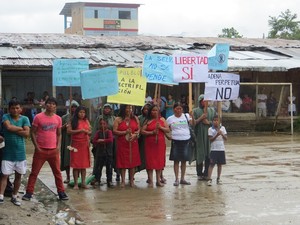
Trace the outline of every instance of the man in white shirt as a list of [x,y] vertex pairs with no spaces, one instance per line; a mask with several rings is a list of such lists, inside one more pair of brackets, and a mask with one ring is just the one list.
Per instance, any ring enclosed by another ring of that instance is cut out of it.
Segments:
[[266,117],[267,115],[267,106],[266,108],[267,95],[265,94],[264,93],[265,88],[262,88],[260,94],[257,95],[257,99],[258,103],[257,105],[258,111],[258,117]]

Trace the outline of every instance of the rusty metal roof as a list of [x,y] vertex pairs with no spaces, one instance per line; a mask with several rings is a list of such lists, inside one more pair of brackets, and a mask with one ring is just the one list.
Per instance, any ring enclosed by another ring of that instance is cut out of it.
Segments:
[[158,53],[171,55],[175,53],[200,53],[205,54],[217,43],[226,43],[230,44],[229,64],[229,71],[285,71],[296,68],[300,68],[300,41],[294,40],[270,39],[249,39],[245,38],[237,39],[194,37],[176,37],[172,36],[168,37],[152,36],[86,36],[63,34],[32,34],[10,33],[0,33],[0,68],[4,69],[40,68],[52,69],[52,60],[59,58],[85,58],[89,59],[91,67],[101,67],[113,65],[121,67],[141,67],[144,54],[149,53]]

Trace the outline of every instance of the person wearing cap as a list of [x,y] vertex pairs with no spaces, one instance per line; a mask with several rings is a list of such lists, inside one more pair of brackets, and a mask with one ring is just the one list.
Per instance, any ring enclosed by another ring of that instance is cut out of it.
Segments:
[[71,138],[70,134],[67,134],[67,125],[69,121],[70,121],[75,111],[79,105],[77,102],[73,102],[71,105],[71,113],[68,113],[62,116],[62,139],[60,155],[61,165],[60,164],[61,171],[66,171],[66,178],[64,181],[64,183],[68,184],[70,181],[70,150],[66,147],[70,146],[71,140]]
[[[204,94],[201,94],[198,98],[199,107],[193,109],[193,113],[195,121],[195,126],[194,130],[196,135],[197,142],[196,155],[196,169],[197,175],[199,180],[206,179],[208,175],[208,171],[210,160],[209,161],[210,145],[210,141],[208,135],[208,130],[209,128],[212,124],[213,118],[216,114],[215,109],[212,107],[207,106],[207,102],[204,99]],[[203,169],[203,165],[204,167],[204,172]],[[205,164],[202,163],[205,162]]]
[[115,116],[113,114],[113,109],[111,105],[107,103],[103,105],[103,107],[102,114],[99,115],[94,122],[94,124],[92,132],[92,139],[95,134],[98,129],[99,131],[99,120],[102,118],[107,121],[109,130],[112,130],[114,121],[115,120]]
[[67,110],[67,113],[69,113],[70,104],[71,106],[73,103],[78,105],[79,107],[80,103],[79,105],[79,101],[77,101],[78,97],[78,93],[74,93],[73,96],[73,98],[72,99],[68,99],[65,103],[65,106]]

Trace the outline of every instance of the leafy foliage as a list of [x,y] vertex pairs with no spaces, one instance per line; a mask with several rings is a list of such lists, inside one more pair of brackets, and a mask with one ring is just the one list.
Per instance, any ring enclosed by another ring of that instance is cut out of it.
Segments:
[[232,28],[223,28],[222,30],[222,34],[219,34],[218,37],[223,38],[242,38],[243,36],[239,34],[239,33],[235,28],[231,27]]
[[300,21],[296,21],[297,17],[297,14],[293,14],[288,8],[285,12],[281,12],[281,14],[277,17],[273,16],[269,16],[270,18],[268,21],[270,27],[271,25],[271,29],[268,36],[270,38],[294,39],[300,40]]

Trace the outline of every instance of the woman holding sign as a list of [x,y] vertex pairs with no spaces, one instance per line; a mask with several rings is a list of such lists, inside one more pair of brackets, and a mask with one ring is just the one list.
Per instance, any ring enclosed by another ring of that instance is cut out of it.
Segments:
[[[190,138],[189,123],[194,123],[193,117],[187,113],[183,113],[183,108],[180,102],[175,103],[173,109],[175,114],[166,119],[168,124],[171,130],[172,140],[171,145],[170,160],[174,162],[174,167],[175,179],[174,186],[179,186],[179,184],[190,185],[191,183],[185,180],[186,162],[190,160],[189,151],[189,140]],[[179,174],[179,163],[181,163],[181,173],[180,182],[178,178]]]
[[[204,100],[204,94],[201,94],[198,98],[199,107],[193,109],[193,113],[195,120],[195,132],[197,140],[196,161],[196,173],[197,171],[198,180],[206,180],[208,175],[208,170],[210,163],[209,155],[210,153],[210,141],[208,135],[208,129],[212,126],[212,122],[214,117],[216,114],[215,109],[212,107],[207,105],[207,101]],[[203,171],[203,167],[204,165],[204,169]]]
[[133,109],[131,105],[120,105],[120,111],[119,115],[114,122],[113,128],[113,132],[117,137],[117,145],[116,164],[116,168],[120,169],[121,175],[121,187],[125,187],[125,173],[127,168],[129,169],[130,179],[130,186],[134,188],[134,178],[135,168],[141,164],[138,142],[140,127],[138,118],[132,113]]

